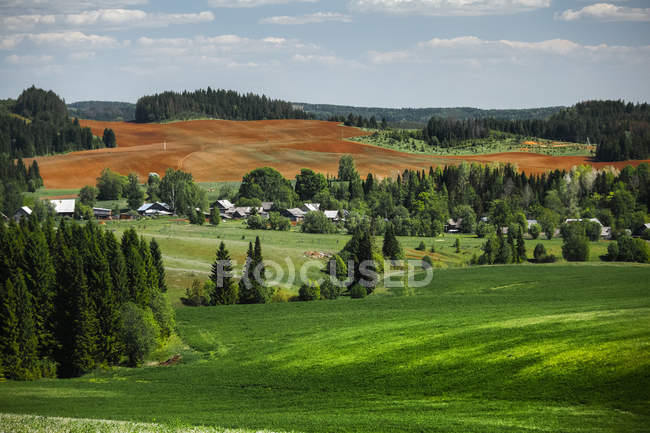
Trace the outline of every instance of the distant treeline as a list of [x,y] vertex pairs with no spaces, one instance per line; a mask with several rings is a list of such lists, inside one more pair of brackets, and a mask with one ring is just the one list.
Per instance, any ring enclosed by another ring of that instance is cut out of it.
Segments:
[[550,107],[527,109],[492,109],[486,110],[468,107],[446,108],[395,108],[359,107],[319,104],[297,103],[296,105],[302,106],[306,112],[312,114],[319,119],[324,119],[346,117],[350,114],[357,117],[383,119],[394,127],[413,127],[420,128],[426,124],[431,117],[455,119],[471,119],[494,118],[514,120],[537,119],[545,119],[562,110],[565,107]]
[[97,148],[104,146],[102,140],[93,136],[90,128],[81,127],[77,119],[70,118],[64,101],[52,91],[46,91],[33,86],[21,93],[17,100],[5,100],[0,102],[0,153],[5,153],[15,158]]
[[43,377],[69,377],[78,376],[99,366],[122,364],[137,365],[154,345],[171,335],[174,326],[173,311],[165,295],[164,272],[160,250],[154,239],[149,244],[132,229],[125,232],[120,243],[112,232],[103,230],[91,222],[83,226],[62,221],[57,230],[51,217],[43,223],[33,216],[18,225],[12,221],[7,225],[0,222],[0,348],[1,352],[0,373],[10,379],[28,380]]
[[135,118],[137,122],[156,122],[174,120],[182,120],[205,117],[232,120],[296,119],[310,118],[311,116],[301,109],[295,107],[292,103],[250,93],[242,94],[235,91],[223,90],[214,90],[209,87],[205,90],[201,89],[193,92],[185,91],[181,93],[169,91],[154,95],[141,97],[137,102],[135,112]]
[[124,102],[100,101],[82,101],[69,104],[67,106],[69,112],[76,117],[83,119],[88,119],[102,121],[131,121],[135,120],[135,104]]
[[23,200],[23,193],[26,191],[34,191],[42,186],[43,182],[37,162],[35,161],[27,168],[22,159],[14,160],[10,158],[5,154],[0,154],[0,211],[10,217],[22,206]]
[[587,101],[561,111],[546,120],[537,119],[525,120],[509,120],[492,118],[476,120],[454,120],[432,117],[423,131],[423,137],[431,145],[447,147],[453,146],[465,140],[485,138],[491,130],[525,136],[580,143],[590,142],[597,146],[596,154],[597,160],[610,161],[634,159],[647,159],[650,155],[650,107],[647,103],[639,104],[626,103],[622,101]]

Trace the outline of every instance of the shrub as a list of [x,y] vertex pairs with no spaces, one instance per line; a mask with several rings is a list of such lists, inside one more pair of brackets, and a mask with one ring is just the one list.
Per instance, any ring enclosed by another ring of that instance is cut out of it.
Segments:
[[427,255],[423,257],[422,261],[422,265],[423,269],[429,269],[433,267],[433,262],[430,256],[428,255]]
[[357,283],[350,288],[350,294],[351,298],[356,299],[364,298],[368,295],[366,287],[363,286]]
[[562,232],[563,240],[562,251],[564,258],[568,261],[586,261],[589,257],[589,241],[585,232],[585,228],[583,224],[574,223],[572,224],[566,224],[562,226]]
[[97,199],[98,193],[98,189],[93,186],[84,186],[80,191],[78,197],[80,202],[85,205],[91,207],[95,205]]
[[612,261],[617,261],[619,256],[619,251],[618,242],[616,241],[612,241],[608,246],[607,251],[608,249],[607,260]]
[[541,226],[538,224],[532,224],[528,230],[528,234],[529,233],[532,239],[538,239],[539,236],[541,232]]
[[429,251],[432,253],[435,253],[436,251],[435,244],[435,243],[431,245],[433,246],[431,246]]
[[174,310],[166,294],[158,291],[154,291],[150,304],[151,309],[155,319],[160,329],[160,336],[163,340],[169,338],[174,332],[176,327]]
[[286,231],[290,229],[291,224],[289,218],[283,217],[277,212],[271,212],[269,216],[269,224],[271,230]]
[[133,303],[128,301],[121,309],[121,321],[120,336],[129,358],[129,365],[134,367],[142,363],[143,359],[157,346],[157,337],[159,334],[159,328],[150,309],[142,309]]
[[181,302],[185,305],[190,306],[205,306],[209,305],[208,294],[214,292],[214,284],[211,280],[207,282],[202,286],[199,280],[195,279],[192,283],[191,287],[186,289],[186,296],[181,298]]
[[421,241],[420,243],[415,249],[419,251],[424,251],[426,250],[426,246],[424,242],[425,241]]
[[539,262],[541,258],[543,258],[547,254],[545,246],[543,244],[539,243],[540,244],[537,244],[534,250],[534,256],[535,260]]
[[260,215],[256,214],[255,215],[251,215],[246,221],[246,225],[248,229],[250,229],[261,230],[266,229],[266,222]]
[[285,289],[280,288],[275,291],[271,297],[271,302],[274,303],[284,303],[289,302],[294,295]]
[[585,228],[585,232],[590,241],[594,242],[599,240],[601,236],[601,229],[602,231],[600,224],[597,223],[593,221],[586,221],[585,223],[584,221]]
[[301,227],[301,231],[305,233],[335,233],[336,229],[335,225],[327,218],[323,212],[316,211],[314,212],[308,212],[305,216]]
[[326,277],[323,282],[320,286],[320,294],[322,299],[326,299],[331,300],[337,299],[341,295],[343,288],[338,285],[334,283],[330,277]]
[[455,249],[456,253],[460,253],[461,244],[460,242],[460,238],[457,238],[455,242]]
[[217,206],[215,206],[211,209],[210,213],[210,216],[209,221],[211,225],[219,225],[221,222],[221,218],[219,210]]
[[302,284],[299,290],[299,301],[310,301],[319,300],[321,295],[320,288],[317,283],[311,281],[307,284]]

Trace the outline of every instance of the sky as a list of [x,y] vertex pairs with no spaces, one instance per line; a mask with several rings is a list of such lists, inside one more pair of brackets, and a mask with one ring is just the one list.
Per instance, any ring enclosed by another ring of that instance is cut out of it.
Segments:
[[85,100],[136,101],[138,97],[167,90],[190,90],[209,87],[259,93],[289,101],[379,107],[435,107],[524,108],[572,104],[589,99],[623,99],[634,102],[650,101],[650,1],[621,0],[602,2],[583,0],[210,0],[188,1],[122,0],[0,0],[0,98],[15,98],[30,85],[53,90],[68,102]]

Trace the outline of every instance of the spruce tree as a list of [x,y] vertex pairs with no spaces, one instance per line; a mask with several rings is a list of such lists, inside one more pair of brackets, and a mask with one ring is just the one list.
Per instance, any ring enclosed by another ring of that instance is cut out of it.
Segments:
[[33,307],[30,294],[25,283],[22,271],[17,270],[14,276],[8,279],[0,286],[1,301],[0,318],[0,345],[5,375],[11,379],[24,380],[31,380],[39,377],[37,365],[37,350],[38,340],[33,317]]
[[221,242],[216,255],[216,259],[212,266],[212,270],[210,278],[214,285],[214,290],[210,295],[210,305],[221,305],[236,304],[238,296],[238,287],[232,276],[232,265],[230,255],[225,246],[224,242]]
[[252,242],[249,243],[246,260],[242,270],[242,277],[239,283],[239,303],[246,304],[254,303],[255,299],[253,285],[254,276],[252,279],[251,277],[253,265],[253,260],[254,254]]
[[150,245],[150,251],[154,266],[157,272],[158,280],[158,288],[160,292],[166,292],[167,288],[165,278],[165,270],[163,261],[162,257],[162,253],[158,244],[155,238],[152,238]]
[[145,240],[143,236],[140,239],[140,253],[143,259],[144,267],[146,278],[146,285],[147,289],[146,293],[143,297],[143,301],[147,304],[144,305],[149,305],[154,293],[159,292],[159,282],[158,273],[153,261],[149,245]]
[[47,243],[46,238],[36,217],[31,217],[28,226],[30,231],[26,235],[27,242],[25,244],[22,267],[27,287],[35,305],[34,316],[35,327],[38,340],[39,354],[43,356],[51,355],[55,345],[53,329],[54,317],[54,303],[56,274]]
[[516,244],[517,258],[517,262],[520,263],[527,261],[525,242],[523,238],[523,235],[521,230],[517,233]]
[[148,292],[148,282],[144,259],[142,256],[140,248],[140,242],[134,228],[124,232],[122,239],[122,250],[125,262],[126,270],[126,279],[128,291],[128,297],[125,301],[131,301],[142,307],[147,306],[149,301]]
[[403,253],[402,248],[394,233],[394,229],[392,224],[388,223],[385,231],[383,244],[382,251],[385,258],[392,260],[398,260],[403,258]]
[[129,299],[129,291],[127,285],[127,281],[126,266],[121,247],[114,234],[109,231],[104,231],[104,248],[109,267],[113,286],[113,290],[115,297],[115,302],[120,306]]

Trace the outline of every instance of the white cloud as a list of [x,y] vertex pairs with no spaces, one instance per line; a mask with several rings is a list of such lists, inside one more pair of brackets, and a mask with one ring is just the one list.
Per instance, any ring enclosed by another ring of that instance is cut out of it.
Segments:
[[138,6],[147,4],[149,0],[5,0],[0,3],[0,11],[4,15],[8,15],[4,11],[24,13],[28,12],[33,13],[43,13],[62,14],[79,12],[84,10],[125,7]]
[[76,51],[76,52],[69,53],[68,58],[72,60],[90,60],[95,58],[96,54],[95,52],[91,51]]
[[0,36],[0,49],[13,49],[25,41],[29,41],[38,45],[54,45],[58,47],[75,47],[79,46],[90,47],[115,47],[119,46],[118,41],[112,37],[93,34],[85,34],[81,32],[73,31],[65,32],[36,33],[25,33]]
[[564,58],[570,61],[602,61],[615,59],[633,62],[646,58],[650,52],[650,46],[620,46],[603,44],[597,45],[582,45],[573,41],[561,39],[557,39],[534,42],[503,40],[484,40],[471,35],[449,39],[435,38],[418,44],[410,49],[384,52],[372,51],[368,53],[371,62],[377,64],[400,63],[432,63],[439,61],[444,63],[471,64],[475,65],[479,63],[491,64],[502,63],[522,64],[544,62],[544,56],[554,56]]
[[262,24],[295,25],[311,24],[315,23],[332,22],[351,22],[351,17],[340,13],[332,12],[317,12],[315,13],[299,16],[275,16],[261,19],[259,22]]
[[55,23],[55,15],[44,15],[32,14],[30,15],[26,15],[8,16],[0,17],[0,27],[5,30],[14,31],[22,31],[29,30],[38,25],[47,25]]
[[363,66],[361,63],[355,60],[349,60],[330,55],[306,54],[295,54],[292,59],[296,62],[301,63],[315,63],[328,66],[344,66],[350,68],[362,68]]
[[19,65],[31,65],[48,63],[52,61],[53,57],[49,55],[43,55],[39,56],[31,55],[17,55],[13,54],[5,57],[5,61],[12,64]]
[[636,8],[626,7],[605,3],[599,3],[590,5],[578,10],[574,10],[570,9],[566,10],[560,14],[556,14],[555,18],[561,20],[568,21],[572,21],[584,19],[590,19],[604,21],[629,21],[646,22],[650,21],[650,8]]
[[208,0],[208,4],[213,7],[218,8],[222,7],[231,8],[246,8],[263,6],[284,4],[293,3],[314,3],[319,0]]
[[65,15],[65,22],[70,25],[77,26],[94,26],[98,25],[124,27],[164,27],[173,24],[187,24],[209,22],[214,21],[214,16],[212,12],[206,11],[198,13],[169,14],[167,13],[150,13],[142,10],[130,9],[102,9],[98,10],[86,11],[76,14]]
[[404,14],[442,16],[476,16],[489,15],[512,14],[531,11],[543,8],[548,8],[552,0],[350,0],[350,8],[360,12],[375,12],[395,14]]

